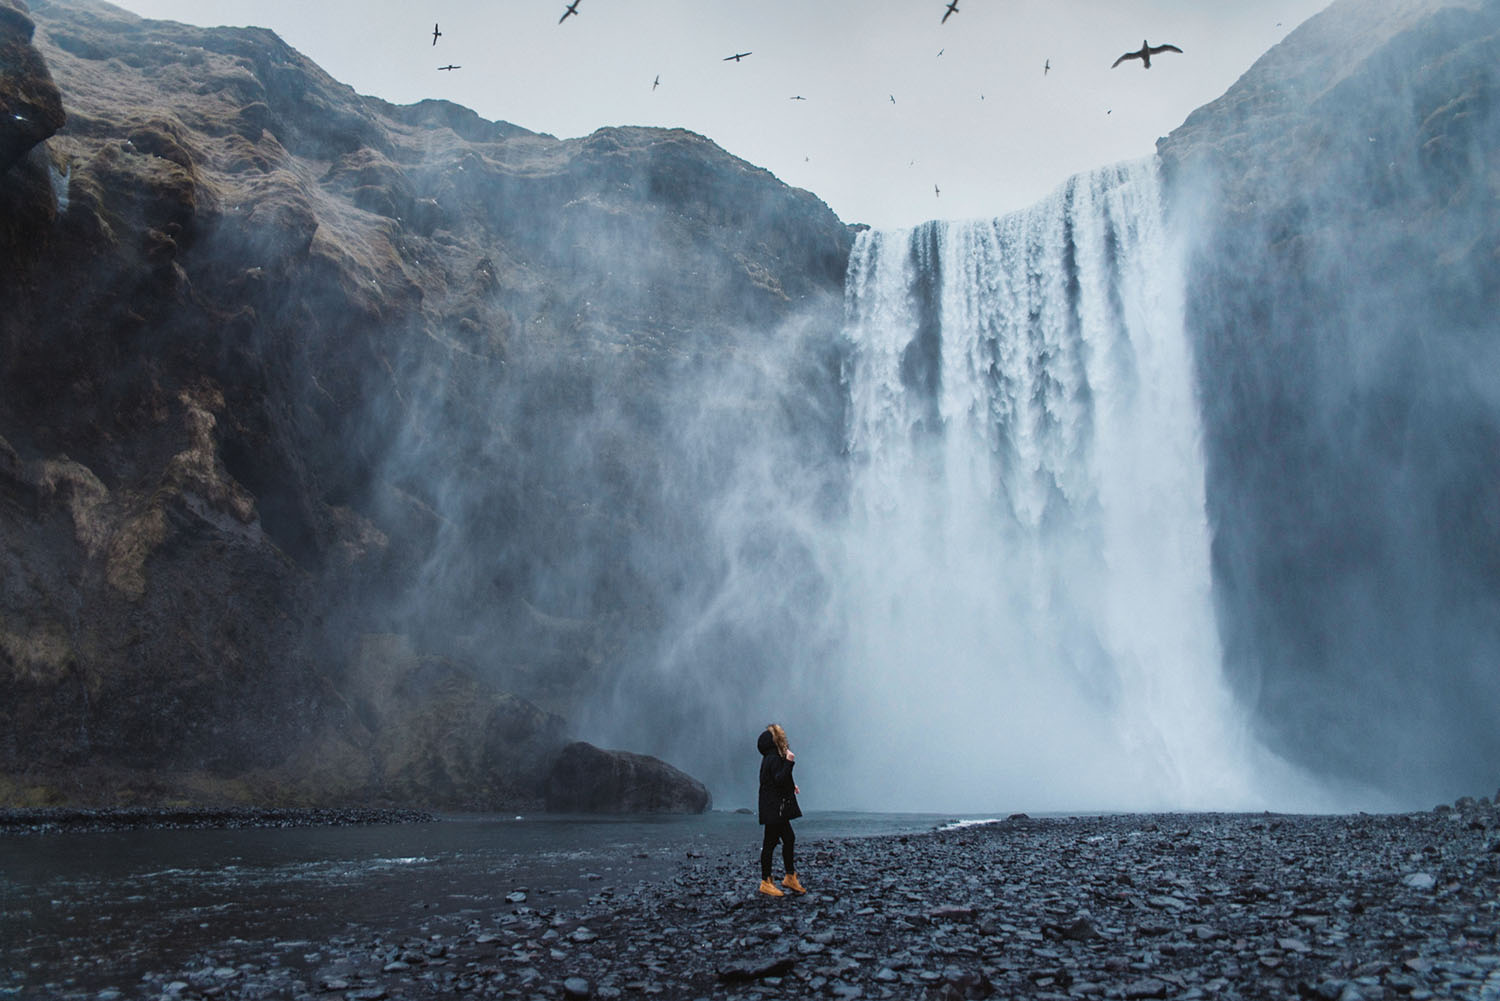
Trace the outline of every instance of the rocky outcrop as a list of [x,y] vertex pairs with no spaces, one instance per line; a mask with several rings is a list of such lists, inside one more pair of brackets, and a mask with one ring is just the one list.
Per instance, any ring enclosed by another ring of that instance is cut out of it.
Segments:
[[38,144],[57,132],[65,120],[61,98],[49,74],[44,60],[32,44],[34,25],[29,16],[29,8],[20,0],[0,0],[0,173],[7,171]]
[[1500,331],[1500,202],[1495,197],[1500,126],[1500,7],[1475,0],[1337,2],[1261,59],[1224,97],[1196,112],[1158,147],[1176,197],[1174,212],[1198,234],[1187,282],[1203,409],[1216,593],[1229,673],[1272,744],[1299,759],[1418,801],[1484,782],[1500,748],[1492,711],[1499,698],[1500,508],[1493,475],[1500,450],[1500,400],[1493,377]]
[[[626,657],[640,657],[682,578],[696,574],[723,466],[700,467],[706,440],[718,462],[731,461],[752,412],[796,426],[811,448],[836,447],[838,402],[818,336],[840,321],[848,231],[822,203],[687,132],[622,128],[563,142],[434,101],[402,109],[354,94],[263,29],[198,29],[142,19],[95,0],[36,0],[27,81],[55,80],[68,123],[7,171],[0,199],[0,583],[0,797],[27,802],[170,799],[313,803],[354,799],[474,807],[535,803],[570,708]],[[712,420],[684,423],[690,373],[719,372],[751,346],[770,347],[794,375],[782,401],[749,386],[713,399]],[[7,0],[0,26],[14,45],[31,23]],[[369,667],[392,635],[405,645],[394,669]]]
[[552,767],[546,784],[546,809],[553,812],[592,813],[703,813],[711,807],[711,797],[702,783],[672,766],[654,757],[617,750],[604,750],[585,742],[574,742],[563,748]]

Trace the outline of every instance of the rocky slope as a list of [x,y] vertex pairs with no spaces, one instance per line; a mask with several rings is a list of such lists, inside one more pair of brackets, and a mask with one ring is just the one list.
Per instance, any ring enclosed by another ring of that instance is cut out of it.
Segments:
[[[598,683],[621,644],[659,620],[672,567],[641,564],[654,551],[691,565],[701,521],[666,498],[687,488],[710,497],[715,483],[677,421],[686,373],[718,369],[748,346],[777,348],[796,382],[829,387],[827,358],[803,344],[840,321],[848,231],[822,203],[687,132],[621,128],[560,142],[435,101],[402,108],[353,94],[263,29],[201,29],[145,20],[92,0],[0,0],[0,171],[0,709],[0,799],[16,802],[141,800],[382,801],[475,808],[536,801],[577,691]],[[838,418],[830,389],[798,394],[779,414],[822,448]],[[728,447],[758,402],[748,385],[694,431]]]
[[1500,501],[1495,472],[1500,446],[1500,155],[1500,4],[1475,0],[1380,0],[1336,3],[1262,58],[1224,97],[1196,112],[1158,148],[1177,192],[1175,211],[1199,233],[1187,280],[1204,418],[1216,593],[1229,670],[1274,747],[1348,777],[1381,786],[1407,802],[1490,784],[1500,747],[1493,709],[1500,697]]

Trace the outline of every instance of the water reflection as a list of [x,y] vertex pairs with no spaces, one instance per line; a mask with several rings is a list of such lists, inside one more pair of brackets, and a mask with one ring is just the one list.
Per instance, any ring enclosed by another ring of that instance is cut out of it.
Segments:
[[[480,921],[523,905],[541,910],[576,906],[607,891],[670,878],[690,858],[742,857],[750,881],[761,834],[753,816],[720,812],[698,817],[541,817],[451,816],[436,823],[348,827],[116,832],[0,837],[0,997],[91,998],[112,987],[129,994],[147,973],[180,969],[211,954],[219,961],[311,967],[321,960],[320,945],[373,932],[396,936],[417,935],[434,916]],[[954,819],[948,816],[827,813],[810,815],[798,824],[799,845],[827,838],[927,830]]]

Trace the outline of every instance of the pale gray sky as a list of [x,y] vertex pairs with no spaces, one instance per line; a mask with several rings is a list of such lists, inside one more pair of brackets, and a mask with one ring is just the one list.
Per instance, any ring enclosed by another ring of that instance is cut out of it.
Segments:
[[[559,25],[563,0],[126,0],[121,5],[144,16],[208,25],[266,26],[355,90],[401,104],[441,97],[535,131],[571,138],[611,124],[680,127],[705,135],[733,153],[822,198],[846,221],[901,228],[927,219],[989,217],[1030,204],[1079,171],[1146,154],[1191,111],[1221,94],[1261,55],[1328,0],[960,0],[958,12],[941,24],[946,0],[579,0],[578,15]],[[1133,61],[1111,70],[1110,63],[1146,38],[1185,49],[1157,57],[1149,72]],[[746,50],[753,54],[737,64],[723,57]],[[434,21],[444,34],[431,45]]]

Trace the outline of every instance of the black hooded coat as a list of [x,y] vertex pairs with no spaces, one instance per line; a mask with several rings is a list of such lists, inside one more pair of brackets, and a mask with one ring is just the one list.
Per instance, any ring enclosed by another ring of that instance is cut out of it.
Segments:
[[762,730],[756,745],[762,756],[758,804],[758,821],[763,825],[769,822],[788,821],[803,816],[796,798],[793,776],[794,762],[785,760],[778,752],[773,738],[768,730]]

